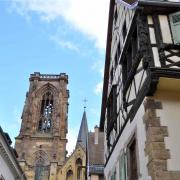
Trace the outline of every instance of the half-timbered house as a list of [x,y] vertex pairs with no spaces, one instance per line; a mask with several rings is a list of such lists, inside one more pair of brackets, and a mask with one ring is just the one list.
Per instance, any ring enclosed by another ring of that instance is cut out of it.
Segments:
[[105,174],[106,180],[151,180],[171,180],[180,180],[180,117],[180,1],[176,0],[140,0],[137,2],[128,0],[120,1],[111,0],[110,4],[105,64],[103,92],[100,127],[105,133],[105,151],[104,155],[105,161]]

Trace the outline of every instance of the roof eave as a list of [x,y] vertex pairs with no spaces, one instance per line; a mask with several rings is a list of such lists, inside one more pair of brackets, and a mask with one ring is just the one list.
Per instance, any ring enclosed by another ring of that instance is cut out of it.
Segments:
[[145,0],[139,0],[138,3],[139,6],[153,6],[168,7],[180,7],[180,2],[176,2],[164,1],[157,1],[153,0],[155,1],[149,0],[151,1]]
[[18,162],[16,157],[10,145],[9,144],[9,143],[6,137],[2,128],[1,127],[0,125],[0,134],[1,134],[6,145],[6,147],[10,153],[12,157],[12,160],[13,158],[14,162],[12,162],[14,168],[14,172],[19,176],[23,175],[23,179],[25,180],[26,178],[24,175],[24,174],[19,164],[19,162]]
[[104,77],[103,89],[102,100],[101,111],[100,124],[99,128],[100,126],[100,131],[103,131],[104,125],[105,114],[106,104],[107,95],[108,87],[109,73],[110,57],[111,47],[112,33],[113,17],[114,10],[115,0],[110,0],[109,16],[108,25],[107,34],[106,49],[105,60]]

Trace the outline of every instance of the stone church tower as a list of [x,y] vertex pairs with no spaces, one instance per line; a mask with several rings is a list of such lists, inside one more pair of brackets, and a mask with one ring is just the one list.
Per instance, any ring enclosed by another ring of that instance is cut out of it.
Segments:
[[24,107],[22,115],[22,122],[20,132],[16,139],[15,147],[19,157],[18,159],[28,179],[29,180],[33,179],[37,180],[41,180],[56,179],[58,171],[61,167],[65,160],[66,154],[66,145],[67,141],[66,136],[67,132],[68,104],[69,92],[67,89],[68,80],[68,76],[64,73],[57,75],[45,74],[41,74],[36,72],[30,75],[30,85],[29,90],[27,93]]

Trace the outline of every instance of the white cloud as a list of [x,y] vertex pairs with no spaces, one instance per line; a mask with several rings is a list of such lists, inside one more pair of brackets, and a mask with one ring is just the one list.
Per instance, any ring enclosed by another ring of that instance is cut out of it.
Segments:
[[60,46],[62,46],[60,47],[67,49],[65,48],[78,52],[80,52],[78,48],[73,42],[65,40],[62,39],[57,37],[58,36],[50,36],[50,39],[55,42]]
[[34,12],[38,14],[42,20],[49,22],[50,22],[59,18],[59,17],[63,17],[72,27],[88,36],[91,39],[95,41],[95,46],[99,48],[104,49],[105,48],[106,38],[108,11],[109,0],[11,0],[13,9],[21,15],[27,17],[29,17],[30,12]]
[[103,84],[104,70],[104,61],[100,60],[97,60],[97,62],[96,60],[92,66],[92,69],[99,73],[100,75],[102,80],[98,83],[96,85],[94,89],[94,93],[97,95],[101,95],[102,93],[103,88]]
[[68,155],[70,155],[73,151],[75,148],[76,143],[77,139],[77,134],[78,130],[77,132],[76,128],[71,129],[73,128],[69,128],[67,137],[68,141],[67,146]]
[[98,60],[97,62],[96,60],[92,67],[92,69],[98,72],[101,76],[103,79],[104,73],[104,61],[102,60]]
[[101,95],[102,93],[103,85],[103,81],[102,81],[98,83],[95,88],[94,91],[96,95]]

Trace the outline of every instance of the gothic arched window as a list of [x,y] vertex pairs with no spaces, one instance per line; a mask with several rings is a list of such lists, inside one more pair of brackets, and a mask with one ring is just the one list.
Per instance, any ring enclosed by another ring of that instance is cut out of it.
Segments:
[[48,180],[49,178],[49,166],[45,166],[44,160],[40,157],[37,161],[35,168],[35,180]]
[[73,171],[72,170],[68,170],[67,174],[66,175],[66,180],[73,180]]
[[77,180],[80,180],[81,179],[82,169],[82,161],[79,157],[76,161],[77,173]]
[[53,104],[53,96],[51,92],[49,91],[47,92],[46,92],[43,96],[41,104],[41,108],[40,117],[38,128],[39,131],[44,132],[50,132],[52,125],[52,120]]
[[49,175],[50,169],[49,164],[48,157],[46,153],[42,151],[38,151],[34,154],[35,162],[35,180],[49,180]]

